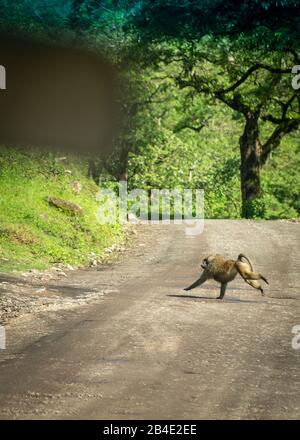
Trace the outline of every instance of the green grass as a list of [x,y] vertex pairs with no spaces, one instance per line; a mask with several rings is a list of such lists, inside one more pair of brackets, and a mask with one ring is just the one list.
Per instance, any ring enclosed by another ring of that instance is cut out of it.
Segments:
[[[98,206],[95,196],[99,189],[94,182],[87,178],[87,164],[83,159],[68,156],[66,160],[57,161],[57,157],[61,157],[66,155],[35,149],[7,148],[3,146],[0,151],[0,271],[23,270],[34,268],[39,269],[44,269],[56,263],[66,263],[76,266],[85,265],[91,258],[91,252],[100,257],[104,249],[114,243],[122,241],[122,230],[120,225],[101,225],[97,223],[96,214]],[[50,196],[58,197],[79,204],[85,212],[82,216],[66,212],[49,205],[46,199]],[[74,181],[80,181],[82,188],[78,195],[71,186]]]

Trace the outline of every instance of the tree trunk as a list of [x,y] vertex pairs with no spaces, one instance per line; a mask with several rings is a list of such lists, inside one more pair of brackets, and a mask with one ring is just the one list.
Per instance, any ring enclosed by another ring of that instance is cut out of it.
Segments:
[[118,179],[121,181],[127,181],[128,179],[128,165],[129,153],[129,149],[125,146],[124,145],[121,151],[119,168]]
[[246,122],[243,134],[240,139],[241,168],[240,172],[241,176],[242,209],[242,216],[245,218],[249,218],[253,217],[253,201],[260,196],[261,190],[260,173],[261,163],[260,165],[261,147],[259,140],[258,117],[260,116],[256,113],[248,112],[246,116]]

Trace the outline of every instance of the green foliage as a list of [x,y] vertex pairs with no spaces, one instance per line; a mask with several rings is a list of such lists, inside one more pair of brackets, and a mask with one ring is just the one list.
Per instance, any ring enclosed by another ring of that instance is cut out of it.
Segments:
[[[237,138],[238,128],[234,122],[230,122],[230,115],[228,115],[229,121],[224,121],[224,108],[219,108],[207,126],[199,134],[188,129],[176,134],[164,125],[170,126],[167,118],[148,139],[148,144],[143,144],[140,150],[130,155],[129,164],[129,188],[142,188],[148,190],[153,188],[164,189],[204,189],[205,201],[205,217],[210,218],[239,218],[241,205],[240,199],[239,168],[239,154],[237,148],[238,136]],[[231,131],[231,138],[226,134]],[[176,116],[180,118],[181,114]]]
[[192,39],[196,40],[207,34],[214,35],[230,36],[234,40],[238,38],[244,44],[263,47],[270,47],[280,43],[282,47],[287,44],[299,45],[299,0],[266,0],[262,2],[258,0],[253,1],[243,0],[205,0],[201,1],[187,0],[144,0],[138,12],[132,19],[142,39],[146,40],[161,39]]
[[264,197],[257,197],[259,198],[249,200],[245,200],[243,203],[243,217],[249,219],[247,218],[255,219],[266,218],[266,198]]
[[[235,1],[215,0],[142,0],[106,0],[99,2],[91,0],[48,0],[17,1],[0,0],[3,12],[0,23],[2,29],[25,31],[35,37],[72,45],[79,42],[100,52],[116,65],[121,73],[124,87],[122,100],[126,124],[110,158],[96,158],[98,173],[102,182],[108,180],[107,187],[115,188],[118,180],[128,176],[129,189],[138,188],[146,189],[203,188],[205,192],[205,216],[212,218],[239,218],[241,214],[240,165],[239,139],[245,127],[245,114],[249,111],[259,113],[259,140],[264,147],[282,120],[299,120],[298,98],[293,98],[295,91],[291,88],[289,68],[298,61],[300,0]],[[31,227],[36,229],[34,235],[50,249],[52,245],[56,248],[45,257],[49,260],[65,253],[64,260],[75,258],[77,249],[84,254],[86,243],[86,233],[94,222],[90,215],[94,208],[94,201],[89,205],[89,197],[71,194],[69,186],[71,177],[65,174],[63,164],[55,163],[48,153],[35,152],[34,158],[24,160],[25,166],[20,173],[20,152],[8,159],[5,153],[1,181],[7,213],[3,214],[4,234],[29,242],[23,247],[42,255],[37,242],[31,243]],[[262,183],[261,197],[244,207],[255,218],[287,218],[300,216],[299,189],[299,144],[296,134],[286,130],[284,139],[274,146],[272,154],[266,153],[261,173]],[[44,198],[48,193],[48,183],[54,195],[80,201],[88,215],[83,219],[64,217],[47,206]],[[241,79],[250,68],[257,63],[289,71],[287,75],[277,73],[265,67],[256,69],[233,89],[226,90]],[[51,216],[51,226],[39,217],[39,213],[44,211]],[[91,230],[90,239],[96,244],[98,234]],[[66,222],[66,232],[62,233],[61,218]],[[286,101],[290,101],[286,113],[282,112]],[[21,203],[19,193],[25,199],[25,207]],[[82,166],[77,162],[74,173]],[[84,192],[90,187],[91,183],[86,183]],[[75,254],[72,245],[74,239],[76,243]],[[77,175],[82,181],[83,170]],[[63,244],[57,251],[58,240]],[[17,187],[17,196],[12,189]],[[30,203],[34,210],[27,209]],[[10,160],[12,171],[7,165]]]
[[[179,89],[170,83],[167,88],[161,88],[154,100],[136,114],[129,137],[130,151],[128,169],[129,188],[153,189],[196,188],[205,190],[205,217],[210,218],[241,218],[240,162],[239,138],[243,130],[243,117],[224,105],[184,89]],[[255,218],[288,218],[300,216],[299,203],[300,182],[299,167],[299,145],[297,132],[284,138],[279,149],[275,150],[262,170],[262,194],[261,198],[249,204],[249,215]],[[153,78],[169,78],[169,71],[176,72],[176,66],[161,65],[160,70],[152,71]],[[266,123],[262,128],[262,138],[269,135],[272,128]],[[199,131],[191,128],[195,125],[197,129],[202,122],[205,122]],[[148,87],[151,83],[144,79]],[[153,81],[153,87],[157,86],[157,82]]]
[[262,174],[263,196],[265,207],[263,218],[269,219],[282,218],[300,218],[300,203],[299,199],[300,189],[300,175],[299,171],[300,167],[300,154],[299,134],[297,133],[284,139],[280,148],[274,152]]
[[[87,163],[81,159],[69,156],[66,160],[56,160],[60,155],[37,149],[26,151],[16,148],[2,148],[0,154],[0,270],[32,268],[42,268],[58,262],[80,265],[89,261],[94,253],[93,258],[100,257],[105,247],[122,238],[121,228],[117,225],[99,225],[96,218],[98,204],[96,200],[97,186],[87,178]],[[69,214],[49,205],[47,201],[47,196],[55,196],[76,203],[84,209],[84,216],[79,216]],[[74,190],[73,182],[80,182],[82,189],[78,195]]]

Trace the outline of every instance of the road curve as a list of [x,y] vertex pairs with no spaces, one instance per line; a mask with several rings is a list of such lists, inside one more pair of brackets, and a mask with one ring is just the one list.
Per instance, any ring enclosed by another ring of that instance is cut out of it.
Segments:
[[[205,222],[205,230],[200,236],[187,237],[182,226],[143,226],[138,244],[119,263],[99,271],[79,271],[64,281],[64,286],[77,286],[110,287],[112,291],[93,303],[74,310],[57,312],[54,325],[42,328],[39,320],[12,324],[8,329],[8,348],[0,352],[0,415],[1,419],[18,418],[173,419],[272,419],[276,418],[291,419],[300,417],[300,351],[292,348],[292,327],[300,324],[300,224],[277,221],[251,221],[213,220]],[[208,254],[216,252],[235,258],[242,251],[254,262],[255,269],[265,274],[270,283],[264,298],[239,278],[229,286],[224,302],[216,301],[218,286],[212,281],[187,293],[181,289],[197,278],[200,260]],[[31,335],[20,347],[16,342],[22,331]]]

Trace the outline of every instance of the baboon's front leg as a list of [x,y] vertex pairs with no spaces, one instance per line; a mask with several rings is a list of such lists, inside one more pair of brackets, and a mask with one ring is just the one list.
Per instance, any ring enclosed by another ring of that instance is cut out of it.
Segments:
[[183,289],[186,291],[193,289],[198,286],[204,283],[208,278],[208,277],[205,272],[203,272],[198,280],[196,280],[193,284],[186,288]]
[[227,283],[222,283],[221,286],[220,290],[220,294],[218,298],[217,296],[217,299],[222,299],[224,298],[227,286]]

